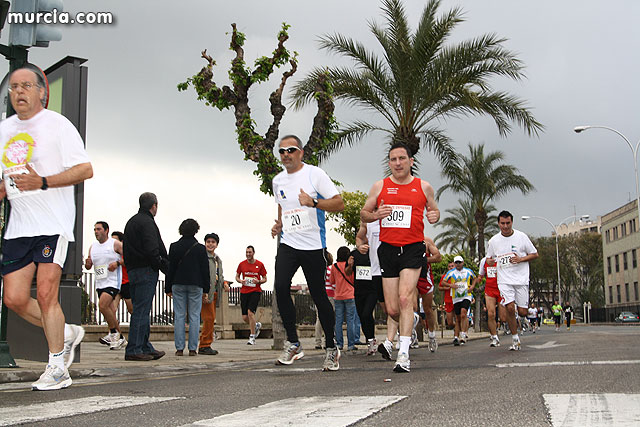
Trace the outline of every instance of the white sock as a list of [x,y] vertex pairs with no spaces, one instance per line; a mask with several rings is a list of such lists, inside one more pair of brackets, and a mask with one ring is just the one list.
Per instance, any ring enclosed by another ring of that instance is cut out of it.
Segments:
[[255,335],[254,334],[250,334],[250,338],[255,338]]
[[454,336],[454,339],[459,339],[459,337],[458,336]]
[[376,339],[372,338],[370,339],[366,340],[370,343],[374,341]]
[[436,336],[435,331],[429,331],[428,334],[429,338],[435,338]]
[[491,339],[497,339],[498,338],[497,335],[491,335]]
[[48,364],[59,368],[64,371],[64,350],[56,354],[49,352],[49,359]]
[[71,335],[72,333],[72,329],[69,324],[66,324],[65,322],[64,329],[64,336],[65,338]]
[[409,353],[409,349],[411,342],[411,337],[409,336],[400,336],[399,338],[400,346],[399,353],[404,353],[408,354]]
[[513,336],[513,340],[514,342],[518,342],[520,341],[519,336],[518,334],[514,334]]

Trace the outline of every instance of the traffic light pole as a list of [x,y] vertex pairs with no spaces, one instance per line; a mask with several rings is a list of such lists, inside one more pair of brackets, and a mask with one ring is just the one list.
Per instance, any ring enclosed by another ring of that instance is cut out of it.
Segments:
[[[9,345],[7,341],[7,327],[8,309],[4,303],[4,290],[2,281],[2,298],[0,324],[0,368],[11,368],[18,367],[10,352]],[[21,67],[27,62],[28,56],[28,49],[21,46],[10,46],[0,45],[0,53],[6,57],[10,62],[10,73]],[[5,226],[8,220],[10,209],[9,204],[5,198],[1,203],[1,211],[0,224],[2,237],[4,236]],[[8,102],[7,111],[7,118],[15,113],[10,102]]]

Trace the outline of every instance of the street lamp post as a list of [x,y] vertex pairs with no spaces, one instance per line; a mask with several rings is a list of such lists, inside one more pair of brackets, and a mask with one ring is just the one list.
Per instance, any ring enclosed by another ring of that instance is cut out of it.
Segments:
[[[560,272],[559,255],[558,234],[558,230],[561,224],[562,224],[568,219],[577,217],[573,215],[566,218],[556,227],[551,221],[544,217],[538,216],[521,216],[522,220],[527,220],[532,218],[539,219],[546,221],[552,228],[554,232],[555,236],[556,259],[557,267],[558,298],[559,304],[562,304],[561,288],[560,281]],[[584,219],[589,218],[589,215],[583,215],[579,218]]]
[[[617,130],[613,128],[605,126],[597,125],[585,125],[583,126],[578,126],[574,128],[574,132],[579,133],[589,129],[604,129],[615,133],[621,137],[627,144],[631,150],[633,154],[634,164],[635,178],[636,196],[636,201],[638,213],[638,219],[640,222],[640,194],[638,176],[638,162],[637,164],[638,151],[640,144],[640,139],[635,147],[631,143],[629,139],[623,134]],[[640,228],[640,223],[636,226]]]

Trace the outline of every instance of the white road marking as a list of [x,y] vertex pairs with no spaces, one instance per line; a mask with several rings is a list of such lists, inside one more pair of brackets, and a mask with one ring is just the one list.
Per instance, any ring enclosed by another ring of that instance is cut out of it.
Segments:
[[92,413],[113,409],[161,402],[184,398],[178,397],[158,397],[136,396],[94,396],[83,398],[66,400],[37,404],[0,408],[0,426],[42,421],[52,419],[68,417],[76,415]]
[[320,396],[286,399],[205,420],[200,420],[188,426],[204,426],[245,427],[248,423],[264,427],[290,425],[303,425],[307,427],[339,427],[348,426],[358,421],[368,417],[402,400],[408,396],[346,396],[340,397]]
[[551,362],[543,362],[521,363],[514,363],[496,364],[495,366],[499,368],[528,367],[539,367],[562,366],[572,366],[595,365],[627,365],[640,364],[640,360],[605,360],[603,361],[573,361]]
[[552,426],[557,427],[569,427],[573,426],[582,427],[617,426],[640,426],[640,394],[620,394],[612,393],[610,394],[543,394],[545,404],[550,415]]
[[539,349],[547,349],[564,346],[569,345],[567,344],[556,344],[556,341],[549,341],[544,344],[540,345],[528,345],[528,347]]

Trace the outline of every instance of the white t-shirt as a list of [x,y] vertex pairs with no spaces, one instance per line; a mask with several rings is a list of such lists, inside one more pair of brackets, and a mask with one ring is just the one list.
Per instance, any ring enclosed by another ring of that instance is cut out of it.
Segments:
[[311,250],[322,249],[326,247],[325,213],[323,210],[300,205],[298,197],[302,188],[311,198],[324,199],[329,199],[339,194],[338,190],[327,174],[321,169],[312,165],[303,164],[302,169],[290,175],[286,170],[279,173],[273,180],[273,192],[277,202],[281,207],[282,213],[283,231],[281,235],[281,242],[293,248],[303,250]]
[[90,250],[90,255],[94,270],[96,289],[101,289],[109,287],[119,289],[121,288],[122,279],[121,266],[119,266],[113,271],[108,270],[109,263],[120,261],[121,257],[115,250],[114,245],[115,240],[110,237],[104,243],[96,242],[93,243]]
[[380,235],[380,221],[375,221],[367,224],[367,238],[369,246],[369,255],[371,266],[371,272],[372,276],[381,276],[381,272],[380,267],[378,256],[378,249],[380,245],[379,235]]
[[71,186],[21,192],[13,185],[10,176],[19,173],[26,173],[25,163],[29,163],[41,177],[55,175],[81,163],[88,163],[89,159],[78,131],[68,119],[57,113],[46,109],[39,112],[33,117],[27,120],[20,120],[16,114],[0,123],[0,141],[2,145],[2,162],[3,178],[12,209],[5,236],[8,239],[48,235],[61,235],[69,241],[74,241],[73,230],[75,218],[74,187]]
[[506,237],[499,233],[492,237],[488,242],[487,257],[496,258],[498,276],[498,285],[508,285],[515,286],[520,285],[525,286],[529,286],[529,262],[521,262],[516,264],[510,263],[510,258],[516,255],[521,257],[538,252],[526,234],[520,231],[514,229],[512,236]]
[[530,308],[532,307],[528,308],[528,318],[537,318],[537,309],[535,308]]

